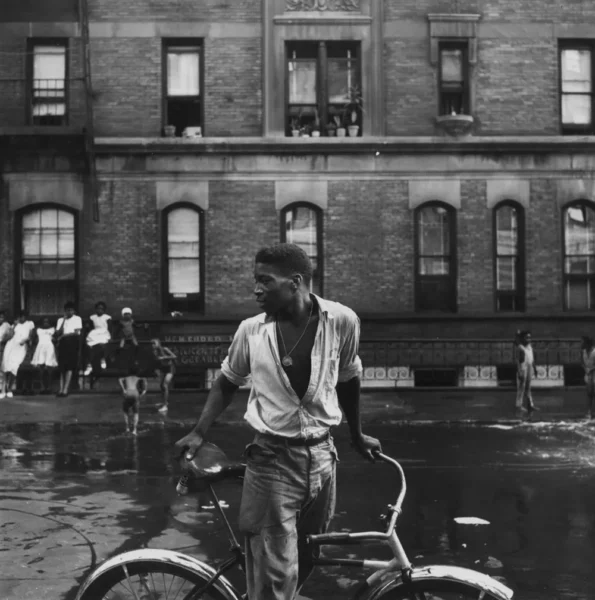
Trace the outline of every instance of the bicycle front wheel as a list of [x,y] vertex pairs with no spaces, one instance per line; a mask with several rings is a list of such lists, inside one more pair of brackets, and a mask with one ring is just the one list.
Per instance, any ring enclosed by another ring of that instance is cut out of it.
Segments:
[[494,600],[497,598],[485,591],[461,582],[430,580],[424,581],[417,581],[388,590],[377,597],[377,600]]
[[229,599],[212,585],[200,595],[195,594],[206,585],[208,579],[186,567],[148,560],[141,560],[112,567],[104,573],[85,591],[79,600],[128,600],[149,599],[170,600],[188,598],[195,600],[227,600]]

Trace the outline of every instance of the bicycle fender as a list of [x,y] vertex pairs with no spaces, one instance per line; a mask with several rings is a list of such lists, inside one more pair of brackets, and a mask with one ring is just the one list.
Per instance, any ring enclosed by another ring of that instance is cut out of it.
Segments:
[[[483,590],[498,600],[511,600],[514,594],[512,590],[497,580],[485,574],[467,568],[445,565],[430,565],[421,567],[414,567],[411,572],[411,581],[431,581],[444,580],[467,585],[475,588],[479,591]],[[386,593],[406,585],[400,572],[395,578],[388,582],[381,582],[365,596],[365,600],[376,600],[382,597]]]
[[[75,600],[79,600],[85,591],[100,577],[112,568],[140,561],[155,561],[188,568],[209,580],[216,572],[215,568],[193,557],[174,551],[158,549],[140,549],[120,554],[105,561],[89,575],[77,593]],[[229,600],[242,600],[240,596],[231,584],[224,576],[220,576],[213,586]]]

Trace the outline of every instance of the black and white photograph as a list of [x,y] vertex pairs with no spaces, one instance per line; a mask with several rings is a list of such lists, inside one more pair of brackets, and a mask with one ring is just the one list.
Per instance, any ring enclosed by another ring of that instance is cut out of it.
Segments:
[[0,0],[0,599],[15,600],[595,600],[595,0]]

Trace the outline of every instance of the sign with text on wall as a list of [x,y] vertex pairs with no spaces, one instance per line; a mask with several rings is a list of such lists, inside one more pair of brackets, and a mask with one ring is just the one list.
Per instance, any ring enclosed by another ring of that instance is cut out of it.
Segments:
[[176,363],[180,366],[200,366],[204,367],[215,366],[219,366],[227,354],[229,346],[233,338],[231,335],[167,335],[163,337],[163,344],[170,348],[176,354],[177,358]]

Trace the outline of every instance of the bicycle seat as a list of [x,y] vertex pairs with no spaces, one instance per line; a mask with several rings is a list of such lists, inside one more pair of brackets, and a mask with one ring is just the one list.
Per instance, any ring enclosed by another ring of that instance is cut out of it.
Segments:
[[183,459],[182,467],[186,470],[190,471],[196,478],[205,483],[210,483],[224,479],[243,476],[245,471],[246,465],[243,463],[230,461],[222,450],[214,444],[205,442],[199,449],[191,460]]

